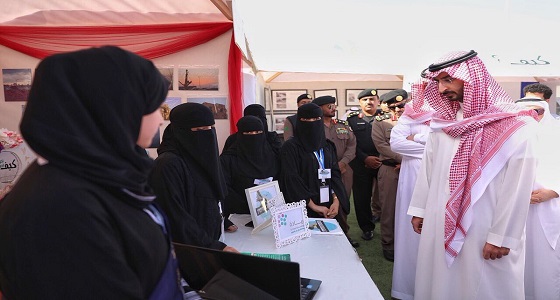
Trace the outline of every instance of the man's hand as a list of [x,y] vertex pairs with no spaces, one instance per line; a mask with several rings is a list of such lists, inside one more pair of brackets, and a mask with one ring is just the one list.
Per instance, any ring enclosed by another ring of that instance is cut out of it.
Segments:
[[419,217],[413,216],[411,221],[413,229],[416,233],[421,234],[423,222],[423,218]]
[[339,160],[338,165],[341,172],[341,174],[347,173],[346,172],[346,164],[344,162],[340,162]]
[[366,166],[366,168],[369,168],[376,169],[380,167],[382,163],[381,162],[379,158],[375,156],[367,156],[364,162]]
[[505,247],[500,247],[493,245],[489,243],[485,243],[482,254],[483,254],[483,258],[487,260],[489,259],[493,260],[502,258],[503,256],[507,256],[509,253],[510,249]]
[[552,190],[544,189],[538,189],[533,191],[531,195],[530,202],[532,204],[536,204],[544,202],[559,197],[558,193]]
[[414,136],[416,135],[413,134],[406,137],[408,138],[405,139],[409,140],[414,141]]

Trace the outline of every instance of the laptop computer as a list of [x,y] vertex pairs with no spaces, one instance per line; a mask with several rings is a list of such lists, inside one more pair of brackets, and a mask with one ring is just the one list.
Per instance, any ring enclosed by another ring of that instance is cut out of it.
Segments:
[[236,253],[222,251],[177,243],[173,243],[182,275],[188,283],[190,287],[196,290],[201,290],[219,271],[223,269],[271,295],[279,299],[310,300],[314,297],[321,283],[320,280],[300,278],[299,267],[298,263]]

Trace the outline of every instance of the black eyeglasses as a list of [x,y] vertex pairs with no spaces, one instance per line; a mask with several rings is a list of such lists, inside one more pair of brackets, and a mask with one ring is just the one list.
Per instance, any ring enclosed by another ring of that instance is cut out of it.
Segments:
[[391,108],[393,108],[391,109],[397,108],[401,109],[404,108],[406,103],[404,103],[400,104],[391,106],[388,107]]
[[387,106],[391,109],[397,108],[402,109],[405,107],[406,103],[410,102],[407,100],[403,101],[402,101],[395,105],[396,104],[389,105]]

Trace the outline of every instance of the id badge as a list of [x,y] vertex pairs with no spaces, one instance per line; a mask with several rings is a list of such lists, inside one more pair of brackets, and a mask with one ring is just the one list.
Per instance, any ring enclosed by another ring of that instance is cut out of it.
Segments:
[[330,197],[330,190],[328,185],[324,186],[321,186],[320,189],[320,203],[328,203],[330,200],[329,195]]
[[324,183],[325,179],[330,179],[331,177],[331,169],[318,169],[318,179],[322,180]]

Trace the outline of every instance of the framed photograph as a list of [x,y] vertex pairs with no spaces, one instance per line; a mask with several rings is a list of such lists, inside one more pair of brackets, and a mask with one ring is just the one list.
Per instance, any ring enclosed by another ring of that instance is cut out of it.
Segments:
[[176,106],[180,104],[181,104],[181,97],[167,97],[161,106],[161,110],[164,120],[169,120],[169,116],[172,109]]
[[150,148],[158,148],[160,146],[160,142],[161,138],[160,139],[161,133],[160,134],[160,129],[159,127],[156,133],[152,139],[151,145],[147,147]]
[[294,112],[286,114],[275,114],[273,120],[274,118],[273,127],[274,131],[278,132],[279,133],[283,133],[284,131],[284,123],[287,117],[292,115],[297,113],[296,112],[295,110]]
[[177,81],[179,90],[194,90],[215,91],[219,91],[219,68],[183,67],[178,67],[178,79]]
[[380,98],[383,94],[384,94],[388,92],[395,90],[393,89],[377,89],[377,91]]
[[157,68],[163,76],[164,77],[169,81],[169,85],[168,90],[173,90],[174,78],[173,73],[174,75],[174,68],[171,66],[158,66]]
[[297,110],[297,98],[302,94],[307,93],[306,88],[301,90],[271,90],[272,98],[271,96],[272,102],[272,110],[279,110],[281,111],[290,110],[294,111]]
[[267,122],[273,126],[269,126],[269,128],[272,127],[272,131],[276,131],[277,133],[282,134],[284,131],[284,122],[286,118],[287,117],[293,115],[297,113],[297,111],[293,111],[289,112],[282,112],[282,114],[273,114],[275,115],[268,114],[267,117]]
[[191,102],[198,103],[202,104],[208,107],[213,113],[215,119],[228,119],[228,113],[226,104],[227,100],[227,97],[187,97],[187,102]]
[[276,249],[296,242],[304,238],[311,236],[305,200],[302,200],[298,202],[290,203],[279,206],[274,206],[271,208],[272,214],[272,223],[274,231]]
[[6,102],[17,101],[27,101],[31,87],[32,77],[31,69],[2,69],[3,85],[4,94],[4,98]]
[[346,103],[345,101],[346,106],[360,106],[358,97],[359,93],[363,91],[365,89],[346,89]]
[[337,90],[335,89],[326,89],[324,90],[314,90],[314,98],[320,97],[323,96],[331,96],[335,98],[336,100],[336,102],[334,103],[338,104]]
[[271,220],[272,215],[271,214],[270,207],[273,206],[269,201],[274,198],[281,194],[278,183],[278,181],[273,181],[268,183],[260,185],[245,189],[246,196],[253,223],[255,229],[259,228],[262,225]]

